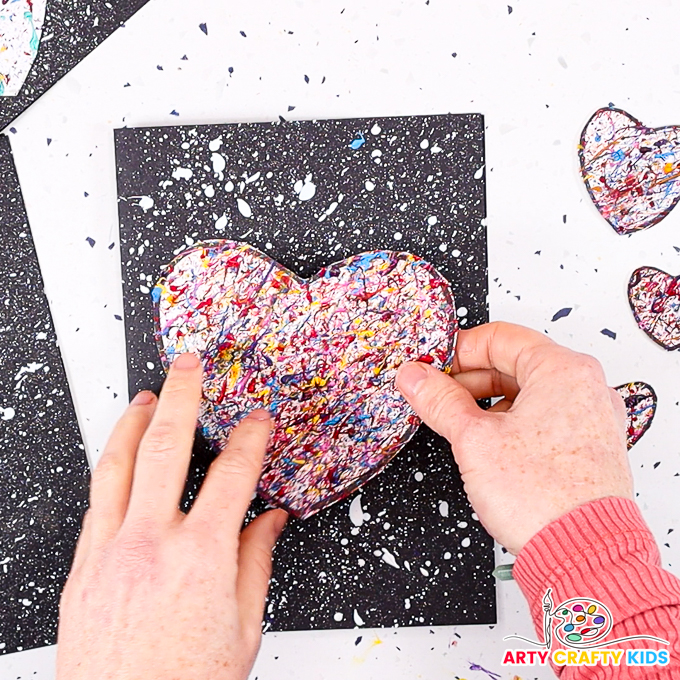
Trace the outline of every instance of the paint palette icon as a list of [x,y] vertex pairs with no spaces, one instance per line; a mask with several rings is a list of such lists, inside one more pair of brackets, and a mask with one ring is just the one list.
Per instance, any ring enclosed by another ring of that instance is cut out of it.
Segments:
[[613,626],[613,619],[610,610],[599,602],[585,598],[577,598],[563,602],[554,613],[553,618],[555,629],[555,635],[562,644],[573,647],[589,646],[605,638]]

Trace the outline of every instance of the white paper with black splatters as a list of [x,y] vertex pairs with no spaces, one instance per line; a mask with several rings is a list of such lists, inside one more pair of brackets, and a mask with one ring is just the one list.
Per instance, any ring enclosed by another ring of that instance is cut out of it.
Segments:
[[60,594],[69,571],[82,517],[86,509],[89,483],[89,468],[48,304],[8,140],[0,135],[0,524],[0,653],[8,653],[55,644]]
[[[153,336],[151,291],[162,267],[187,246],[210,237],[247,241],[301,276],[310,276],[326,265],[362,251],[389,248],[410,251],[432,262],[452,284],[462,328],[488,321],[485,210],[484,132],[482,115],[454,115],[130,129],[116,130],[121,249],[130,394],[144,388],[159,389],[164,376]],[[264,629],[283,630],[394,626],[416,626],[495,622],[495,589],[493,579],[493,544],[470,508],[447,443],[424,427],[379,476],[347,499],[303,522],[290,521],[278,546]],[[210,457],[204,442],[196,446],[186,503],[196,492]]]

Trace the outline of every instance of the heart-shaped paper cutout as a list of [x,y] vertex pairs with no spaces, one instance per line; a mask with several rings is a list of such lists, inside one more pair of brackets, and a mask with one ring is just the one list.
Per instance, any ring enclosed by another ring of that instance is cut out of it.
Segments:
[[680,198],[680,127],[672,126],[650,129],[624,111],[613,108],[602,108],[593,115],[583,130],[579,150],[582,174],[591,198],[602,215],[619,234],[625,234],[647,228],[659,222],[672,210]]
[[430,264],[412,254],[387,251],[367,252],[323,268],[313,279],[303,280],[248,244],[217,240],[191,246],[168,265],[153,291],[159,350],[166,368],[178,353],[193,351],[201,356],[204,368],[203,399],[199,418],[205,435],[218,451],[226,442],[231,430],[243,415],[258,407],[274,413],[274,430],[257,492],[267,500],[302,519],[341,499],[379,472],[414,434],[420,422],[393,384],[400,363],[421,359],[443,369],[451,366],[457,332],[454,300],[448,283]]
[[628,450],[644,435],[651,425],[655,414],[657,403],[657,397],[653,388],[646,383],[637,381],[625,384],[615,388],[624,400],[627,413],[627,444]]
[[629,301],[638,326],[656,342],[668,350],[674,350],[680,348],[680,277],[675,277],[653,267],[641,267],[634,271],[629,281],[628,288]]
[[45,14],[47,0],[13,0],[11,3],[3,2],[0,8],[0,96],[16,96],[20,91],[37,55]]

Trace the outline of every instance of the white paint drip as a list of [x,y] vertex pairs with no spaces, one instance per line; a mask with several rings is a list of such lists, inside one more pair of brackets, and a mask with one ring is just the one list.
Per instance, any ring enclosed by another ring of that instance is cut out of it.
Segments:
[[350,520],[354,526],[359,527],[363,525],[364,519],[364,512],[361,503],[362,495],[358,494],[352,501],[349,508],[349,516]]
[[213,171],[217,177],[222,181],[224,177],[223,172],[226,167],[226,160],[221,154],[217,153],[213,153],[211,157],[212,167],[213,165]]
[[484,171],[484,167],[486,166],[482,165],[474,174],[474,179],[478,180],[482,178]]
[[193,176],[193,172],[191,169],[178,167],[173,171],[172,176],[175,179],[184,179],[189,180]]
[[17,374],[14,379],[16,383],[15,390],[19,390],[21,387],[28,374],[35,374],[39,370],[44,367],[43,363],[32,362],[25,366],[20,368]]
[[237,206],[239,211],[244,217],[248,218],[252,218],[252,210],[249,204],[245,200],[241,198],[237,198]]
[[364,621],[357,611],[356,608],[353,613],[353,617],[355,625],[358,626],[362,626],[364,625]]
[[295,183],[294,188],[295,193],[296,193],[301,201],[307,201],[314,197],[316,190],[316,185],[312,182],[313,176],[310,172],[305,178],[305,180],[299,180]]
[[386,548],[382,548],[382,554],[381,558],[384,562],[393,567],[400,570],[400,567],[396,561],[396,559],[393,554],[389,552]]
[[224,214],[216,220],[215,225],[215,229],[219,231],[223,231],[226,228],[228,221],[226,214]]

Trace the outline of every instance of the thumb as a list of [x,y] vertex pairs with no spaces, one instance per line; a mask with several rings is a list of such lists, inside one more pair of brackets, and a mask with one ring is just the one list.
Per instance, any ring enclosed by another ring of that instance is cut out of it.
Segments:
[[396,380],[397,387],[421,419],[433,430],[444,437],[452,444],[471,418],[479,417],[482,413],[470,392],[453,378],[427,364],[417,362],[403,364],[399,369]]
[[238,571],[236,592],[242,627],[246,632],[260,634],[262,619],[272,568],[272,552],[277,540],[283,529],[288,518],[286,511],[276,509],[262,514],[250,523],[241,534],[238,562]]

